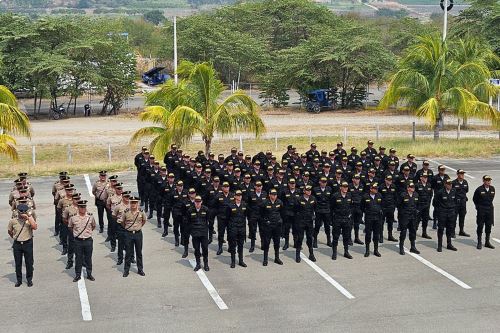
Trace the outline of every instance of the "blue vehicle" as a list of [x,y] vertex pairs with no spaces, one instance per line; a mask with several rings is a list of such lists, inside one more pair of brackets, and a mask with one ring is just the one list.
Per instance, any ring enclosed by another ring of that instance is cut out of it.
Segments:
[[142,78],[143,83],[152,86],[165,83],[170,77],[169,75],[163,72],[162,71],[166,68],[164,67],[155,67],[143,73]]
[[336,98],[337,100],[337,94],[336,90],[330,89],[320,89],[316,90],[310,91],[306,94],[306,107],[308,112],[316,113],[320,113],[321,110],[328,110],[335,109],[337,105]]

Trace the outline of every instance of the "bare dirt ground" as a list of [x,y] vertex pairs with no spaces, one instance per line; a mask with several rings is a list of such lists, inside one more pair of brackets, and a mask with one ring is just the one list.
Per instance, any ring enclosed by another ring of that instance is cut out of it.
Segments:
[[[344,135],[344,127],[349,136],[375,136],[378,125],[380,137],[390,137],[411,135],[412,122],[416,122],[417,136],[428,136],[432,134],[427,127],[424,120],[410,115],[393,114],[389,112],[369,111],[329,111],[318,114],[311,114],[296,108],[287,108],[283,109],[263,111],[262,116],[267,128],[266,137],[274,137],[277,132],[279,137],[302,136],[321,136]],[[55,121],[44,120],[32,121],[32,127],[33,133],[31,141],[25,138],[19,138],[18,145],[63,144],[94,144],[98,143],[123,144],[127,143],[133,132],[140,128],[148,125],[148,123],[141,122],[133,115],[120,115],[111,117],[73,118]],[[498,138],[498,132],[490,128],[486,122],[479,120],[469,120],[469,129],[461,132],[462,137],[472,136]],[[456,137],[456,119],[446,118],[447,126],[442,133],[443,137]]]

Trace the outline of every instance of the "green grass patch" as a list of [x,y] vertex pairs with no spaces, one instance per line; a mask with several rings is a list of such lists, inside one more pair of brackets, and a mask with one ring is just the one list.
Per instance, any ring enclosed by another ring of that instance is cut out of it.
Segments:
[[[103,168],[109,171],[120,171],[135,170],[133,159],[140,146],[130,147],[125,145],[117,146],[112,146],[112,157],[110,162],[108,156],[108,147],[104,145],[71,145],[71,162],[69,162],[67,145],[42,145],[36,147],[36,166],[32,165],[32,146],[18,146],[20,158],[18,162],[9,161],[6,157],[0,157],[0,178],[14,178],[18,172],[25,171],[32,176],[41,176],[54,175],[63,169],[71,174],[96,173]],[[400,157],[404,157],[409,153],[414,153],[417,157],[440,158],[486,158],[500,154],[500,140],[494,139],[466,138],[460,140],[452,139],[442,139],[436,143],[431,138],[418,139],[414,142],[409,138],[384,138],[375,142],[376,147],[383,145],[388,149],[392,147],[396,148]],[[280,159],[288,144],[294,144],[300,153],[306,151],[309,147],[309,137],[291,137],[278,139],[278,149],[275,148],[275,139],[250,139],[242,141],[245,154],[255,154],[260,151],[272,150]],[[337,142],[343,139],[338,136],[323,136],[312,138],[320,150],[333,150]],[[239,148],[239,140],[226,140],[215,140],[212,148],[213,152],[228,154],[232,146]],[[365,148],[368,138],[348,138],[345,147],[349,150],[351,146],[356,146],[360,150]],[[204,145],[200,142],[193,142],[181,148],[193,156],[199,150],[204,150]],[[163,156],[159,156],[160,160],[163,161]]]

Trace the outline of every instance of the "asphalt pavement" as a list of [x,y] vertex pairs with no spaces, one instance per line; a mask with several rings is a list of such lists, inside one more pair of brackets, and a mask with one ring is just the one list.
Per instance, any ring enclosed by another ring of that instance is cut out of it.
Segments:
[[[493,235],[497,249],[476,250],[475,223],[475,208],[469,200],[466,229],[472,238],[459,237],[453,242],[459,251],[436,252],[436,231],[430,230],[431,240],[417,239],[417,247],[421,252],[420,256],[399,255],[396,243],[385,241],[380,250],[382,257],[363,257],[364,245],[351,246],[352,261],[339,256],[338,261],[332,261],[323,231],[320,235],[315,264],[304,260],[299,264],[294,261],[294,249],[282,251],[283,267],[273,263],[274,255],[271,250],[269,267],[262,267],[262,252],[259,248],[252,254],[248,253],[249,241],[245,245],[245,261],[249,267],[231,269],[226,246],[222,255],[216,256],[216,244],[212,244],[209,251],[210,271],[195,273],[188,259],[194,259],[192,248],[187,259],[181,259],[182,249],[174,247],[172,232],[164,239],[153,218],[144,227],[144,246],[143,250],[145,277],[139,276],[133,264],[129,278],[122,278],[122,267],[116,267],[116,253],[110,253],[109,243],[104,243],[106,233],[94,235],[93,274],[97,281],[84,280],[73,284],[74,269],[65,270],[66,258],[60,255],[61,248],[53,234],[54,211],[51,194],[51,187],[57,176],[30,179],[35,189],[39,229],[35,233],[34,243],[35,255],[34,287],[28,288],[25,283],[19,288],[14,288],[15,278],[11,242],[5,229],[10,215],[7,199],[13,180],[0,180],[0,215],[4,223],[4,231],[0,241],[0,296],[2,307],[0,318],[2,332],[222,332],[330,332],[334,331],[353,332],[496,332],[500,321],[500,231],[494,226]],[[483,173],[493,176],[493,184],[500,188],[500,158],[484,160],[434,160],[433,170],[440,162],[454,169],[466,169],[471,192],[480,184]],[[92,202],[84,175],[72,175],[72,181],[85,198]],[[135,189],[135,174],[123,173],[118,178],[130,189]],[[495,198],[495,215],[500,216],[500,198]],[[91,183],[97,179],[96,175],[89,175]],[[454,178],[454,170],[447,171]],[[91,204],[90,211],[97,212]]]

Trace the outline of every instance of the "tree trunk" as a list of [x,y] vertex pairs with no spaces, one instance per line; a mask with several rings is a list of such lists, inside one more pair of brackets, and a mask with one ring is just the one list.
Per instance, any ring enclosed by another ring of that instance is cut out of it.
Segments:
[[211,137],[210,139],[205,137],[204,139],[203,137],[203,139],[205,143],[205,156],[209,157],[208,156],[210,151],[212,141]]
[[74,99],[74,101],[73,114],[76,115],[77,97],[75,94]]
[[34,96],[34,105],[33,114],[35,117],[36,118],[37,102],[37,93],[35,93]]
[[440,132],[440,128],[442,125],[442,113],[440,112],[437,117],[436,122],[433,129],[434,131],[434,141],[438,141],[439,140]]
[[464,117],[462,123],[462,129],[466,129],[468,125],[468,118],[466,117]]

